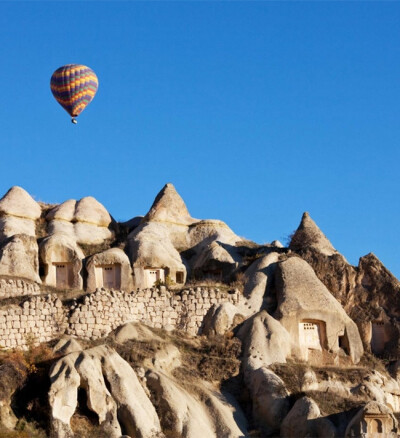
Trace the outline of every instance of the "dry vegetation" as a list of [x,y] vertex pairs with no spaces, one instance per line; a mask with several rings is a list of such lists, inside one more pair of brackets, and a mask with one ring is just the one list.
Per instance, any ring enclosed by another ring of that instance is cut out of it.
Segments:
[[309,363],[293,361],[289,361],[284,364],[274,364],[270,366],[271,370],[277,374],[284,382],[286,387],[291,394],[293,401],[302,396],[306,395],[315,400],[324,415],[333,415],[354,410],[364,403],[352,397],[344,397],[331,391],[319,391],[311,390],[304,392],[302,390],[303,377],[306,372],[310,370],[314,372],[318,382],[327,381],[335,381],[354,386],[362,382],[370,373],[372,368],[382,373],[387,374],[384,364],[378,359],[370,354],[366,353],[358,366],[350,365],[334,366],[330,365],[320,366],[310,365]]
[[[54,358],[54,354],[47,344],[43,344],[37,345],[34,338],[27,338],[28,348],[25,350],[15,349],[8,351],[0,351],[0,398],[6,406],[11,399],[13,409],[16,415],[19,419],[17,423],[14,431],[8,431],[4,428],[0,430],[0,438],[43,438],[47,436],[45,430],[47,427],[46,421],[48,413],[47,410],[47,385],[42,385],[48,378],[48,373],[51,362]],[[39,419],[38,423],[35,419]]]
[[145,360],[153,358],[155,353],[162,348],[164,343],[170,343],[176,346],[180,350],[182,361],[182,366],[175,370],[176,376],[182,384],[193,382],[199,379],[203,379],[215,383],[219,383],[239,373],[240,363],[239,357],[240,355],[241,345],[239,340],[230,336],[219,336],[211,339],[204,337],[191,338],[182,332],[176,331],[169,333],[159,329],[152,329],[156,336],[163,340],[141,341],[131,340],[122,345],[114,342],[111,337],[105,341],[116,350],[131,366],[136,367],[142,366]]

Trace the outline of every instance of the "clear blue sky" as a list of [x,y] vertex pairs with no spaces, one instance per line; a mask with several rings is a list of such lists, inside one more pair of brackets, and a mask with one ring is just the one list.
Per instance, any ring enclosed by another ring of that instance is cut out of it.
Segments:
[[[12,185],[21,185],[38,200],[57,202],[90,195],[102,202],[116,219],[121,221],[147,212],[157,192],[169,181],[175,185],[194,217],[223,219],[237,234],[261,243],[284,239],[297,227],[303,212],[307,210],[333,244],[351,263],[372,250],[394,274],[400,277],[399,189],[400,99],[400,2],[261,2],[175,2],[17,1],[0,3],[0,68],[1,195]],[[50,94],[49,79],[55,68],[68,63],[86,64],[98,74],[100,86],[96,97],[80,117],[76,127]]]

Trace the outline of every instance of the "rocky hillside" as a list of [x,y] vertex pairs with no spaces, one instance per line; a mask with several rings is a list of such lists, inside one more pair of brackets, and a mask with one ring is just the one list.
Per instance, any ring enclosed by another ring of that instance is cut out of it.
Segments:
[[120,224],[94,197],[66,201],[59,205],[38,204],[23,188],[12,187],[0,201],[0,437],[75,438],[81,437],[136,438],[334,437],[397,437],[400,411],[399,302],[400,283],[372,253],[360,258],[358,266],[351,266],[305,212],[287,248],[277,241],[262,245],[241,239],[221,220],[194,219],[172,184],[167,184],[159,193],[147,213]]

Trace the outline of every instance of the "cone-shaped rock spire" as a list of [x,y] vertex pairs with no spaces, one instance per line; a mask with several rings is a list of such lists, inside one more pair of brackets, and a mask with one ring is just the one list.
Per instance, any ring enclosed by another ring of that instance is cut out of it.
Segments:
[[29,193],[22,188],[17,186],[12,186],[0,201],[0,211],[2,214],[35,220],[39,218],[41,214],[41,210],[40,206],[29,194]]
[[328,256],[333,254],[337,252],[330,242],[313,220],[310,216],[308,212],[305,212],[302,217],[301,223],[292,237],[289,247],[294,250],[302,249],[307,248],[312,248]]
[[169,222],[188,225],[196,221],[191,217],[183,200],[176,190],[172,183],[167,183],[156,197],[149,211],[142,221],[147,222],[152,221]]

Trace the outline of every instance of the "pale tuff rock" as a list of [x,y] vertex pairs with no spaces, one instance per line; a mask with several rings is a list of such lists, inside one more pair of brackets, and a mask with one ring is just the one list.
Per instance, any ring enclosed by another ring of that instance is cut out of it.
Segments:
[[92,197],[85,197],[78,201],[69,200],[55,207],[47,214],[46,219],[49,222],[48,229],[49,234],[64,233],[68,234],[75,239],[78,243],[87,244],[98,244],[113,237],[113,232],[109,229],[112,219],[105,207]]
[[[218,275],[224,275],[230,273],[239,265],[240,261],[235,244],[240,238],[234,234],[226,224],[217,220],[211,220],[199,221],[191,217],[182,199],[171,184],[167,184],[157,196],[148,214],[143,218],[142,223],[131,232],[128,237],[128,254],[132,262],[136,283],[145,284],[144,267],[168,269],[170,277],[174,282],[177,278],[176,273],[182,273],[184,283],[189,268],[194,274],[198,271],[205,275],[214,274],[218,271]],[[182,254],[188,250],[190,254]]]
[[333,254],[337,252],[325,235],[322,232],[306,211],[303,215],[301,222],[291,240],[289,248],[294,249],[311,247],[328,256]]
[[259,258],[253,262],[245,272],[245,284],[243,294],[245,299],[241,301],[240,309],[241,313],[247,316],[253,315],[263,309],[266,309],[270,311],[276,306],[276,298],[271,291],[274,278],[275,269],[276,265],[279,260],[279,254],[275,252],[274,252]]
[[[228,302],[228,303],[219,304],[219,305],[214,304],[210,309],[206,315],[203,322],[203,334],[209,336],[222,335],[226,333],[234,324],[235,316],[238,315],[238,308],[234,305]],[[239,321],[243,321],[244,317],[240,317]]]
[[[316,276],[312,268],[305,261],[298,257],[291,257],[277,265],[275,279],[275,286],[278,306],[274,315],[289,332],[293,340],[300,339],[298,355],[304,358],[310,348],[331,350],[338,353],[340,345],[346,349],[354,364],[359,361],[363,353],[362,342],[356,325],[347,315],[341,306]],[[302,345],[301,336],[302,324],[312,324],[308,327],[319,331],[315,342],[321,344],[313,346]]]
[[249,389],[251,395],[253,410],[253,416],[256,422],[260,425],[266,436],[270,435],[279,431],[281,423],[289,411],[288,393],[283,382],[279,377],[266,367],[261,367],[245,374],[245,378],[246,384]]
[[133,339],[140,342],[154,342],[158,343],[157,349],[153,357],[144,360],[143,367],[148,369],[144,379],[151,391],[153,403],[157,408],[161,421],[164,430],[175,436],[190,438],[203,437],[227,438],[242,437],[245,433],[247,426],[244,416],[236,402],[218,391],[205,381],[197,381],[195,385],[191,386],[191,390],[181,384],[180,379],[175,377],[173,371],[182,366],[180,350],[174,345],[154,335],[150,328],[138,323],[128,323],[116,332],[115,339],[119,341]]
[[114,334],[114,338],[117,343],[123,344],[128,341],[133,340],[143,342],[149,342],[154,341],[159,342],[163,342],[163,339],[155,334],[150,327],[138,322],[129,322],[120,326],[116,329]]
[[0,201],[0,242],[16,234],[25,234],[31,236],[36,236],[36,220],[41,216],[41,206],[23,189],[14,185]]
[[65,355],[70,353],[82,351],[83,349],[81,345],[76,338],[70,336],[66,336],[66,335],[61,338],[53,348],[53,353],[61,355]]
[[168,268],[170,277],[175,280],[177,272],[183,272],[183,281],[186,281],[186,267],[179,253],[172,243],[171,238],[171,233],[176,226],[174,225],[170,226],[164,223],[152,222],[141,224],[128,237],[128,254],[132,264],[135,276],[136,288],[140,285],[146,284],[146,288],[154,285],[146,283],[144,268]]
[[170,374],[173,370],[181,366],[182,364],[181,359],[181,355],[179,349],[173,344],[165,342],[159,346],[159,350],[154,354],[154,357],[144,362],[144,366],[148,368],[152,368],[158,371]]
[[241,258],[236,247],[236,243],[241,240],[224,222],[216,220],[203,220],[194,223],[189,228],[188,238],[190,250],[193,254],[188,261],[190,267],[195,276],[211,276],[218,272],[221,278],[229,276],[240,264]]
[[100,425],[110,438],[120,438],[121,434],[120,422],[129,435],[141,438],[152,438],[161,435],[161,428],[157,414],[141,385],[133,369],[111,348],[104,346],[100,346],[81,352],[71,353],[61,359],[54,364],[50,373],[51,385],[49,393],[49,398],[55,434],[57,438],[68,437],[71,432],[70,421],[77,405],[77,393],[78,387],[82,387],[87,395],[88,403],[87,407],[98,415]]
[[48,221],[55,220],[61,220],[69,222],[81,222],[103,227],[108,227],[112,221],[111,217],[103,205],[98,202],[95,198],[88,196],[90,197],[85,197],[78,201],[74,200],[68,200],[61,204],[55,207],[47,214],[46,218]]
[[17,186],[13,186],[4,196],[0,201],[0,214],[3,215],[13,216],[21,218],[28,219],[35,221],[41,216],[41,208],[39,204],[22,188]]
[[149,211],[146,215],[143,220],[145,222],[153,221],[168,222],[184,225],[188,225],[196,221],[190,215],[188,210],[183,200],[177,192],[173,184],[169,183],[164,186],[155,199]]
[[296,402],[281,424],[280,436],[286,438],[303,438],[311,436],[317,438],[334,438],[336,435],[336,430],[333,424],[328,420],[324,418],[320,418],[320,410],[315,401],[308,397],[303,397],[296,401]]
[[80,377],[74,366],[78,353],[71,353],[55,363],[52,367],[50,374],[51,387],[49,393],[49,401],[51,408],[51,414],[53,433],[54,438],[73,438],[73,433],[70,424],[70,420],[77,406],[78,388],[80,385]]
[[282,380],[266,366],[276,362],[284,363],[292,350],[292,345],[289,333],[270,315],[265,310],[248,319],[243,325],[237,335],[243,344],[243,358],[242,362],[245,381],[251,395],[254,419],[267,435],[278,431],[281,423],[289,409],[288,393]]
[[3,243],[9,238],[15,235],[22,234],[34,237],[36,236],[36,222],[30,219],[23,218],[12,216],[6,216],[0,217],[0,242]]
[[197,221],[190,226],[189,230],[189,234],[190,246],[194,247],[206,241],[210,242],[213,240],[224,243],[233,245],[242,239],[234,233],[223,221],[217,220],[209,220],[203,220]]
[[83,283],[81,274],[82,266],[82,260],[84,259],[84,255],[81,249],[72,237],[63,233],[58,233],[47,237],[40,243],[40,258],[44,266],[46,267],[45,272],[44,283],[56,287],[57,285],[56,265],[58,264],[67,265],[68,271],[67,277],[63,288],[71,288],[82,289]]
[[27,279],[41,284],[39,273],[38,246],[35,238],[28,235],[20,234],[22,235],[14,235],[3,243],[3,246],[0,250],[0,275],[12,276],[14,277]]
[[290,357],[293,346],[291,338],[288,332],[281,324],[265,311],[261,312],[246,320],[236,335],[242,340],[243,346],[243,364],[245,373],[251,373],[252,370],[256,370],[263,366],[267,366],[276,362],[281,363],[285,363],[287,358]]
[[87,292],[94,292],[99,287],[104,287],[103,278],[103,268],[113,266],[115,278],[114,279],[114,288],[120,290],[131,291],[133,287],[132,280],[132,272],[129,259],[122,249],[118,248],[110,248],[110,249],[94,255],[87,259],[86,268],[88,273],[87,284]]
[[190,260],[190,265],[193,273],[196,278],[206,276],[210,273],[216,272],[220,272],[221,279],[227,276],[234,271],[233,270],[239,266],[241,259],[234,245],[226,243],[222,241],[216,240],[211,236],[200,243],[194,248],[195,254]]
[[[243,429],[246,430],[244,417],[239,408],[231,405],[223,395],[207,388],[205,382],[198,382],[201,387],[201,402],[198,396],[190,393],[185,389],[174,379],[170,376],[161,372],[153,371],[147,374],[147,383],[153,395],[154,402],[158,407],[163,424],[163,428],[180,437],[185,438],[238,438],[244,435],[238,424],[244,425]],[[234,415],[240,419],[237,423]]]
[[398,382],[392,378],[384,375],[374,370],[373,369],[358,386],[351,388],[351,391],[354,396],[358,396],[361,400],[366,399],[380,403],[390,407],[396,412],[400,412],[400,387]]

